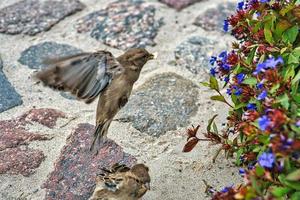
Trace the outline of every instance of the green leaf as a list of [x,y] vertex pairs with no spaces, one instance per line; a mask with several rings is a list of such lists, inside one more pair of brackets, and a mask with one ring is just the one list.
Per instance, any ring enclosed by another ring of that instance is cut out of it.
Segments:
[[296,83],[296,82],[300,80],[300,70],[299,70],[295,77],[293,79],[291,83],[292,83],[292,85]]
[[287,187],[274,187],[273,189],[272,187],[271,193],[276,197],[282,197],[289,193],[292,189]]
[[206,87],[210,87],[210,83],[206,82],[200,82],[200,84]]
[[300,104],[300,94],[296,94],[292,96],[295,101]]
[[270,93],[273,94],[274,93],[279,89],[280,85],[281,84],[277,84],[275,85],[270,89]]
[[261,176],[263,176],[265,171],[263,167],[259,166],[258,165],[255,169],[256,175],[260,177]]
[[290,173],[286,176],[286,180],[293,181],[300,181],[300,169],[298,169],[296,170],[291,173]]
[[256,47],[252,49],[248,55],[246,62],[249,66],[251,63],[252,65],[253,61],[255,55],[256,49],[258,47]]
[[296,192],[291,196],[291,200],[299,200],[300,198],[300,192]]
[[219,90],[219,87],[218,82],[215,77],[211,76],[210,77],[210,82],[209,80],[210,84],[210,88],[215,90]]
[[283,174],[280,174],[278,177],[278,178],[283,185],[284,183],[284,185],[294,189],[296,190],[300,190],[300,182],[298,181],[290,181],[286,180],[286,179]]
[[213,100],[222,102],[226,103],[226,101],[224,97],[225,96],[217,95],[215,96],[211,96],[210,99]]
[[289,100],[289,98],[287,94],[285,94],[277,98],[277,102],[279,102],[287,111],[290,105]]
[[246,78],[243,82],[244,84],[251,85],[256,85],[257,83],[257,79],[253,77],[248,77],[250,78]]
[[293,78],[295,75],[295,73],[294,66],[289,66],[285,72],[284,77],[284,79],[285,81],[291,79],[289,78]]
[[288,62],[286,63],[291,64],[298,64],[299,62],[299,56],[298,56],[293,53],[291,53],[290,55],[289,53]]
[[216,133],[218,133],[218,129],[214,121],[212,125],[213,127],[214,133],[218,134]]
[[292,28],[290,28],[283,33],[283,41],[286,43],[294,44],[292,43],[296,40],[298,33],[298,26],[297,25],[293,26]]
[[244,103],[240,103],[240,104],[235,105],[234,109],[237,110],[246,106],[248,104]]
[[211,119],[209,119],[207,128],[207,132],[210,132],[212,123],[213,123],[215,119],[218,115],[219,114],[215,114]]
[[268,43],[273,44],[274,42],[272,35],[272,33],[270,29],[265,27],[264,30],[264,34],[265,38]]

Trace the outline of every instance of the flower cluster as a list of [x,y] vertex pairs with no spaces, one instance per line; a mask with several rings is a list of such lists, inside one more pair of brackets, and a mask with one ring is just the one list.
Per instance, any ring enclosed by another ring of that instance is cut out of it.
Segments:
[[[227,120],[228,127],[222,135],[208,127],[207,138],[217,137],[227,155],[236,155],[236,164],[242,166],[239,171],[245,180],[244,184],[237,186],[231,186],[214,194],[213,199],[300,199],[300,4],[299,0],[250,0],[238,2],[236,14],[229,17],[224,21],[224,31],[229,31],[239,41],[233,43],[232,50],[228,52],[224,51],[217,56],[211,57],[210,62],[212,66],[210,72],[211,76],[209,82],[203,84],[218,92],[218,96],[211,97],[211,99],[223,102],[231,107]],[[224,82],[224,88],[227,87],[226,94],[222,94],[217,79]],[[230,133],[234,133],[234,137],[228,137]],[[214,125],[210,119],[209,126]]]

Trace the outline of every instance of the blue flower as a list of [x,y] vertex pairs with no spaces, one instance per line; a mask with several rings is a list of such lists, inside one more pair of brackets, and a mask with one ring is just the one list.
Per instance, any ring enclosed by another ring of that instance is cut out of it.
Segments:
[[236,78],[238,82],[238,84],[241,84],[243,81],[245,77],[245,74],[241,73],[240,73],[236,75]]
[[238,2],[237,8],[239,9],[237,10],[242,10],[244,6],[244,1],[239,1],[241,2]]
[[211,68],[210,70],[210,74],[213,76],[215,76],[216,72],[217,73],[215,69],[216,68]]
[[256,110],[256,105],[252,103],[249,103],[246,108],[248,109],[246,110]]
[[261,3],[265,3],[270,2],[270,0],[260,0]]
[[263,117],[258,118],[258,122],[259,128],[263,131],[265,131],[267,129],[271,122],[269,118],[265,115],[261,116]]
[[219,67],[226,71],[229,71],[230,70],[230,66],[228,64],[224,64]]
[[268,169],[272,168],[275,162],[275,155],[271,152],[267,153],[269,152],[265,152],[261,154],[258,159],[258,163],[263,167],[266,168],[270,168]]
[[228,83],[229,81],[229,77],[228,76],[224,78],[225,83]]
[[264,90],[258,95],[257,99],[261,101],[262,100],[264,100],[267,96],[267,92],[268,91]]
[[233,86],[233,87],[235,90],[234,94],[238,96],[242,94],[242,88],[236,87],[238,86]]
[[212,56],[211,57],[209,61],[211,65],[214,65],[215,61],[216,63],[217,57],[213,56]]
[[225,32],[228,32],[229,28],[228,29],[229,25],[228,20],[224,20],[223,29]]
[[222,51],[219,55],[218,57],[221,58],[227,57],[227,51]]
[[263,86],[263,82],[259,82],[261,83],[257,83],[257,86],[256,84],[257,89],[262,89],[264,85]]
[[230,95],[232,94],[232,91],[229,87],[226,91],[227,94]]
[[266,60],[265,62],[257,64],[256,68],[253,74],[256,75],[261,72],[263,72],[268,69],[274,69],[278,64],[282,64],[284,63],[282,57],[279,56],[277,59],[273,58],[273,57]]
[[241,168],[239,170],[239,174],[242,175],[244,175],[246,173],[245,169]]
[[231,186],[225,187],[219,192],[224,193],[225,193],[229,191],[231,188],[232,190],[233,185],[233,183]]

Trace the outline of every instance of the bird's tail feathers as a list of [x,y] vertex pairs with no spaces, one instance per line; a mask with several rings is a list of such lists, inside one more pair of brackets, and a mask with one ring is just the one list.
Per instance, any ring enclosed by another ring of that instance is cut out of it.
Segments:
[[108,129],[112,120],[107,120],[102,123],[98,123],[94,132],[94,138],[90,148],[90,152],[91,151],[96,147],[94,146],[99,146],[104,143],[105,143],[106,139],[106,134],[107,136]]

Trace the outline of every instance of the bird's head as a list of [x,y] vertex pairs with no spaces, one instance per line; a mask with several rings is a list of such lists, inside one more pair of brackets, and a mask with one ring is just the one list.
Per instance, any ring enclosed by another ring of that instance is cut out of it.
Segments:
[[140,48],[134,48],[127,50],[121,57],[132,67],[136,70],[140,70],[147,62],[148,61],[156,58],[156,55],[154,54],[149,53],[146,49]]
[[131,172],[137,177],[138,177],[142,184],[148,189],[150,189],[150,181],[151,181],[149,173],[149,169],[146,165],[142,164],[138,164],[134,165],[131,169]]

